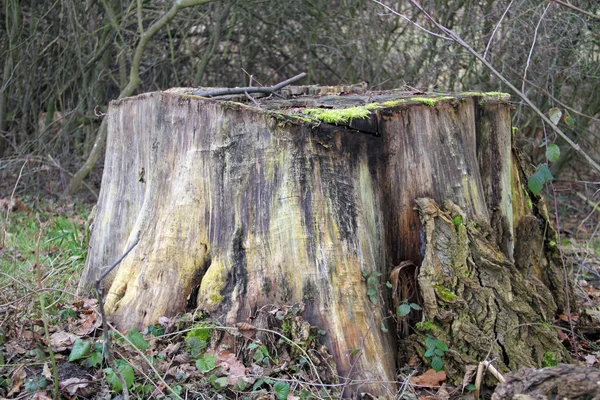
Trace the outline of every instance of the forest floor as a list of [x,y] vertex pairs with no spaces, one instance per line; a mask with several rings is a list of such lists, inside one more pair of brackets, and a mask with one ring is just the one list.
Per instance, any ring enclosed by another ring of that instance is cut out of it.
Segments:
[[[187,314],[172,320],[166,318],[140,332],[133,330],[121,334],[111,329],[109,334],[114,361],[106,360],[98,300],[92,295],[81,297],[76,295],[78,280],[86,258],[89,235],[88,217],[93,203],[90,195],[84,202],[60,202],[33,197],[0,185],[0,398],[30,399],[69,398],[119,399],[128,397],[139,399],[235,398],[288,400],[318,398],[338,398],[347,383],[335,377],[327,363],[315,364],[326,357],[326,349],[318,345],[318,328],[310,327],[311,335],[300,340],[293,329],[307,327],[301,316],[301,309],[293,307],[269,310],[273,320],[280,322],[279,327],[266,335],[253,329],[251,325],[237,327],[242,334],[243,352],[210,350],[210,339],[227,328],[214,325],[199,314]],[[578,312],[557,317],[558,332],[578,363],[593,366],[600,364],[600,326],[582,327],[582,319],[600,313],[600,225],[599,195],[591,184],[558,182],[545,190],[548,209],[560,231],[560,247],[564,255],[565,269],[575,283],[572,298]],[[443,398],[472,397],[473,386],[440,388],[444,378],[415,364],[407,375],[398,375],[400,391],[395,398]]]

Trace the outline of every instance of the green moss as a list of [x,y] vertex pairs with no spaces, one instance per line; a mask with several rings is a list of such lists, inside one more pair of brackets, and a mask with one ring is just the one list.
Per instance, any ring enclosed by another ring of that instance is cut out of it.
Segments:
[[351,107],[343,109],[324,109],[320,108],[312,109],[305,109],[303,113],[323,122],[331,124],[348,123],[355,119],[363,119],[369,117],[370,111],[364,106],[357,107]]
[[551,367],[556,366],[558,365],[558,361],[556,356],[554,352],[548,351],[544,353],[542,362],[542,366],[545,367]]
[[446,289],[441,285],[434,285],[434,289],[436,293],[437,296],[442,300],[446,302],[452,302],[457,299],[457,295],[451,291]]
[[383,108],[385,103],[382,104],[378,103],[370,103],[363,106],[368,110],[375,110]]
[[418,322],[415,326],[415,329],[422,332],[431,332],[436,330],[436,328],[435,324],[429,321],[420,321],[422,322]]
[[401,104],[406,103],[406,100],[402,99],[397,99],[399,100],[391,100],[381,103],[381,106],[388,107],[394,107]]
[[455,98],[448,96],[442,96],[438,97],[413,97],[409,99],[412,101],[420,102],[430,107],[432,107],[438,102],[444,100],[451,100]]
[[457,215],[453,217],[453,221],[455,228],[458,228],[462,224],[463,220],[462,216],[461,215]]

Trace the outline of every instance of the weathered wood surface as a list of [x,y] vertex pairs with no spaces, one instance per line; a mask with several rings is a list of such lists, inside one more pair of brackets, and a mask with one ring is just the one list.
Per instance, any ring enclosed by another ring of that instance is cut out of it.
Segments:
[[[455,95],[450,97],[414,95],[398,92],[291,98],[287,100],[263,100],[262,108],[186,95],[184,90],[146,94],[113,102],[108,115],[109,133],[104,175],[88,259],[81,287],[85,288],[104,266],[115,260],[140,231],[140,244],[124,259],[113,279],[106,300],[110,318],[121,328],[146,326],[165,316],[199,308],[226,325],[248,320],[262,305],[305,303],[305,319],[327,331],[325,341],[335,359],[340,375],[375,381],[394,381],[397,345],[392,321],[388,318],[391,294],[384,285],[394,267],[407,259],[419,266],[428,253],[442,260],[447,247],[432,245],[414,208],[416,198],[430,198],[441,204],[450,200],[467,221],[489,227],[485,247],[497,249],[504,274],[514,273],[525,279],[549,264],[544,255],[515,250],[516,227],[523,224],[523,218],[533,218],[511,149],[510,109],[504,96]],[[432,286],[451,284],[446,290],[454,290],[465,282],[451,269],[440,271],[436,262],[437,273],[419,277],[426,318],[434,322],[451,347],[453,338],[445,319],[453,307]],[[474,332],[500,336],[516,327],[498,325],[499,321],[519,323],[539,323],[551,320],[558,307],[551,300],[537,316],[508,302],[488,308],[487,319],[471,321],[487,327]],[[340,109],[367,105],[368,115],[328,124],[305,115],[305,106]],[[511,361],[512,354],[494,346],[509,367],[538,365],[539,340],[522,333],[527,355]],[[363,271],[382,273],[376,287],[379,301],[369,297]],[[547,288],[563,284],[555,275],[539,274],[541,297],[546,299]],[[467,347],[468,361],[478,361],[487,355],[481,346]],[[470,307],[478,307],[479,296],[461,298],[462,319]],[[368,388],[380,394],[393,393],[394,384],[384,383]],[[546,335],[542,345],[560,355],[557,341]],[[507,305],[513,319],[499,320],[494,314]],[[512,267],[515,253],[520,254],[523,273]],[[512,296],[512,286],[488,294]],[[349,354],[356,348],[364,349],[356,361]],[[517,297],[537,297],[528,288]],[[479,267],[476,262],[469,267],[477,277]],[[543,234],[537,239],[543,249]],[[389,333],[380,329],[386,323]]]

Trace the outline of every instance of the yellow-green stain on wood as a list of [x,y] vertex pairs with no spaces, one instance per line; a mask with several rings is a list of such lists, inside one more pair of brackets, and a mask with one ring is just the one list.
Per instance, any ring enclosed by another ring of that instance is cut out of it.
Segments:
[[222,260],[216,257],[212,262],[202,279],[198,297],[198,304],[203,306],[210,310],[212,308],[218,305],[223,299],[221,292],[227,282],[227,268]]

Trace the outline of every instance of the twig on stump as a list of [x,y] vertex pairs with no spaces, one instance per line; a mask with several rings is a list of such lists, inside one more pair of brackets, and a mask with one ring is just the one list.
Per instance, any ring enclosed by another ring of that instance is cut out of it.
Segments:
[[138,231],[137,235],[132,243],[123,254],[96,279],[95,283],[95,287],[100,313],[102,318],[103,334],[103,346],[106,353],[108,363],[121,382],[122,386],[124,400],[128,400],[129,396],[125,380],[115,364],[110,345],[108,334],[108,325],[104,308],[102,292],[100,286],[102,280],[113,270],[118,266],[121,262],[133,249],[139,243],[140,232]]
[[260,87],[254,87],[230,88],[218,89],[207,91],[198,91],[192,94],[199,96],[208,97],[214,97],[219,96],[239,94],[258,93],[272,93],[305,77],[306,73],[303,72],[289,79],[272,86]]

